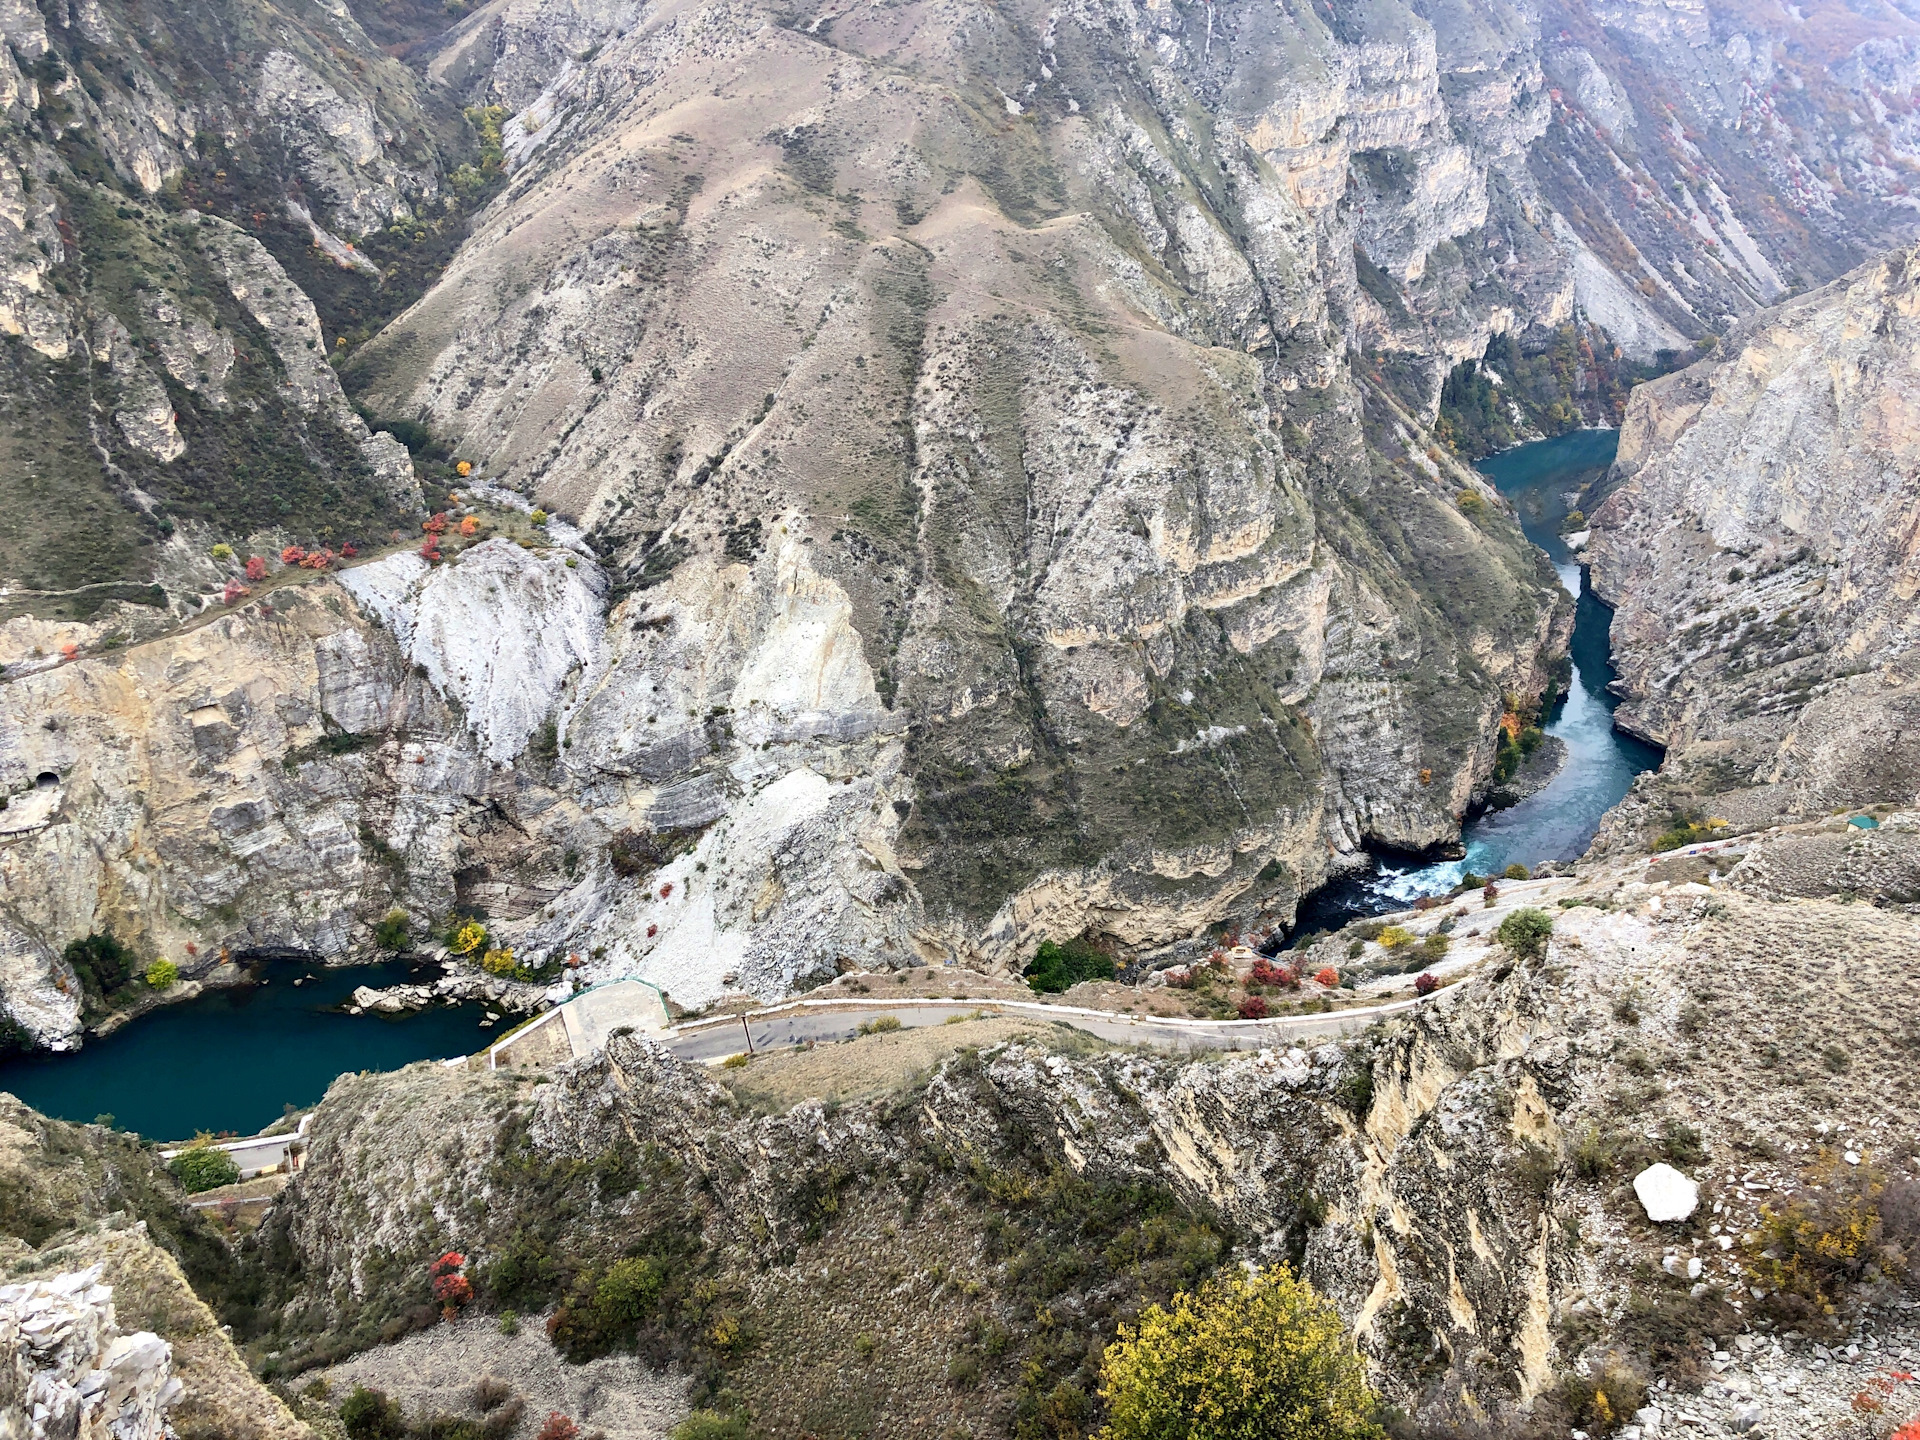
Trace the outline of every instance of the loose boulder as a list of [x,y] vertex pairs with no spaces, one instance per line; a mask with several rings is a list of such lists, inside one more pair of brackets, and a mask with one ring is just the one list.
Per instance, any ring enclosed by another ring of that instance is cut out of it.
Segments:
[[1687,1219],[1696,1209],[1699,1199],[1699,1188],[1696,1182],[1666,1163],[1656,1163],[1640,1172],[1633,1180],[1633,1188],[1649,1219],[1657,1223],[1681,1221]]

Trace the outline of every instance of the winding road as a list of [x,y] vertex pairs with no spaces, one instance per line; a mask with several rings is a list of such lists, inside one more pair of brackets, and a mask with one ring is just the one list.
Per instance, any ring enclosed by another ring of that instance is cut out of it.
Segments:
[[1353,1033],[1388,1015],[1404,1012],[1426,1001],[1404,1000],[1367,1008],[1253,1021],[1211,1021],[1129,1016],[1088,1008],[1005,1000],[919,1000],[885,1004],[865,1004],[836,1001],[804,1001],[743,1016],[691,1024],[651,1037],[682,1059],[710,1063],[749,1049],[758,1050],[853,1038],[875,1021],[892,1019],[904,1029],[943,1025],[956,1016],[983,1014],[1026,1018],[1062,1024],[1108,1041],[1186,1052],[1256,1049]]

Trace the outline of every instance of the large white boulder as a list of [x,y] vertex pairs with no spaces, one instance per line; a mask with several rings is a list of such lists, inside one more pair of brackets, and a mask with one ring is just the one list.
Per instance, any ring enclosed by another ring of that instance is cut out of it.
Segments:
[[1664,1163],[1656,1163],[1640,1172],[1633,1180],[1633,1188],[1650,1220],[1659,1223],[1685,1220],[1698,1208],[1699,1188],[1697,1183],[1673,1167]]

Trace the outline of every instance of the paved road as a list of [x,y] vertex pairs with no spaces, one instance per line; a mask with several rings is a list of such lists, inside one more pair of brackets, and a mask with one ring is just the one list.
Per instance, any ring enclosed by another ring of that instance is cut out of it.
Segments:
[[1385,1014],[1405,1012],[1418,1002],[1401,1002],[1359,1010],[1249,1022],[1216,1022],[1134,1018],[1076,1008],[1014,1001],[922,1002],[873,1005],[807,1002],[745,1017],[681,1027],[673,1033],[651,1037],[684,1060],[713,1061],[744,1051],[750,1033],[754,1050],[852,1038],[862,1025],[888,1016],[905,1028],[936,1026],[957,1015],[981,1013],[1062,1023],[1102,1039],[1184,1052],[1253,1049],[1325,1039],[1364,1028]]

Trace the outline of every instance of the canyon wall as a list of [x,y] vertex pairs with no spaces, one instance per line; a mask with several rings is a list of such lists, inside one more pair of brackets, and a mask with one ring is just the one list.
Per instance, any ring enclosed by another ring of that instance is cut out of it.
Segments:
[[1661,774],[1645,779],[1602,834],[1606,845],[1691,817],[1752,827],[1850,805],[1907,802],[1920,787],[1914,598],[1920,587],[1913,518],[1920,495],[1920,375],[1914,364],[1920,257],[1904,249],[1735,330],[1716,357],[1634,391],[1607,499],[1593,516],[1592,577],[1597,593],[1617,607],[1612,629],[1622,726],[1673,750]]

